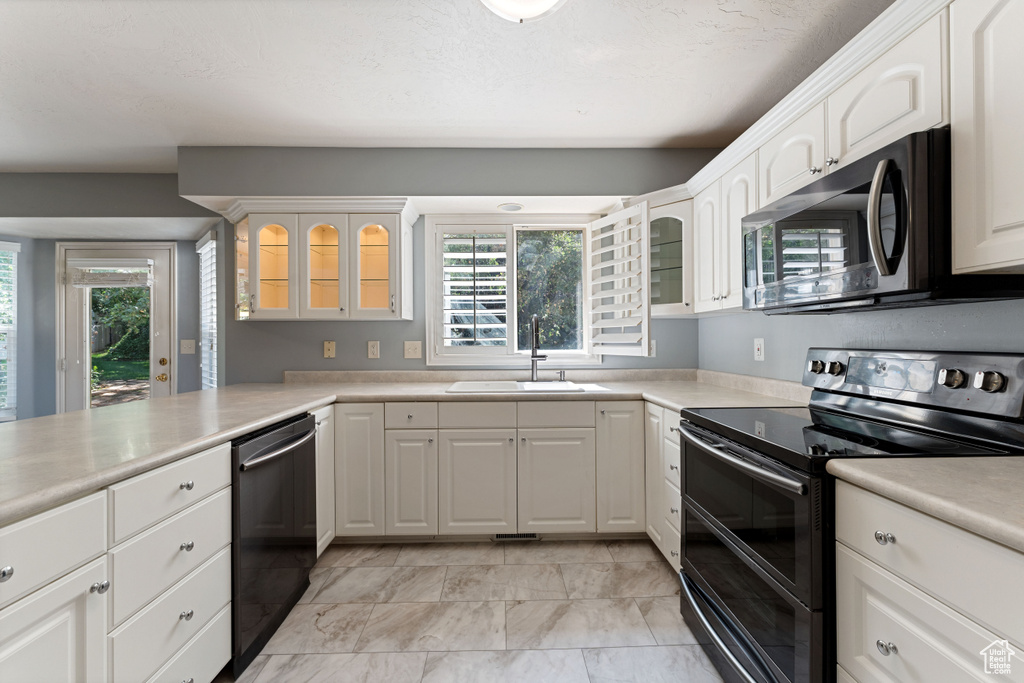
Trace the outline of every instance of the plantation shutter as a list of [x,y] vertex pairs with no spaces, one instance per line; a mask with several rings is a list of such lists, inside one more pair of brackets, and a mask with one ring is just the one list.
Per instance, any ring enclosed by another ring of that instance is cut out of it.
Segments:
[[441,235],[442,277],[442,339],[444,347],[509,347],[508,304],[510,242],[507,231],[496,226],[476,232],[457,232],[445,230]]
[[200,364],[202,389],[216,388],[218,384],[217,365],[217,297],[216,268],[216,233],[212,230],[198,242],[196,247],[199,257],[200,285]]
[[649,303],[650,277],[648,265],[650,244],[648,206],[646,201],[636,205],[595,221],[588,226],[589,253],[587,293],[588,297],[588,322],[590,329],[590,353],[610,355],[650,356],[650,326]]
[[17,281],[17,254],[20,250],[20,244],[14,243],[0,242],[0,421],[12,420],[16,418],[16,375]]

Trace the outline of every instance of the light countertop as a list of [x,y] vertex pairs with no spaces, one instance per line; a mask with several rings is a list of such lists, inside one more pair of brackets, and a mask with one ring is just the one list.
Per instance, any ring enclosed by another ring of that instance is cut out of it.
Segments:
[[0,424],[0,526],[43,511],[146,471],[232,439],[291,416],[336,402],[586,400],[648,400],[675,411],[685,407],[729,407],[796,406],[800,403],[716,385],[692,381],[599,382],[608,391],[535,395],[511,394],[445,394],[450,383],[419,382],[287,384],[248,384]]
[[1024,457],[1009,457],[850,459],[828,461],[827,470],[839,478],[912,508],[1024,553],[1024,497],[1020,494],[1024,487]]

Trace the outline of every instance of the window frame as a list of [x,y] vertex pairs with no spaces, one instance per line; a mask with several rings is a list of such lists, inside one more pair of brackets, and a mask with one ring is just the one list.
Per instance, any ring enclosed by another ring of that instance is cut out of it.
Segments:
[[[426,362],[427,366],[490,366],[528,368],[530,350],[517,350],[518,304],[515,297],[517,272],[516,237],[518,231],[535,230],[579,230],[583,233],[582,246],[582,273],[584,294],[589,290],[589,241],[587,237],[587,224],[600,217],[595,215],[523,215],[511,221],[500,215],[486,214],[466,215],[428,215],[425,220]],[[441,308],[443,300],[443,234],[455,232],[471,233],[475,230],[485,233],[504,232],[509,249],[506,271],[508,297],[506,339],[506,346],[478,346],[446,347],[443,343],[443,324]],[[601,355],[590,353],[589,297],[584,296],[581,304],[584,308],[583,322],[584,348],[578,351],[544,350],[550,364],[560,367],[601,365]]]
[[0,242],[0,252],[10,253],[13,262],[12,293],[12,322],[9,326],[0,324],[0,330],[6,331],[8,338],[8,351],[6,377],[9,389],[8,398],[13,398],[6,408],[0,406],[0,422],[13,421],[17,419],[17,376],[18,310],[18,280],[19,270],[18,255],[21,250],[21,244],[12,242]]

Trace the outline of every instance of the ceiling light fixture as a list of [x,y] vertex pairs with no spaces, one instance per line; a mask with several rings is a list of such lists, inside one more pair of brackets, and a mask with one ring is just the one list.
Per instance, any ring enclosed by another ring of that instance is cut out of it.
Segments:
[[497,208],[503,211],[510,212],[514,212],[522,210],[525,207],[521,204],[513,202],[499,204]]
[[564,4],[567,0],[480,0],[486,7],[499,16],[510,21],[521,23],[540,19],[553,13]]

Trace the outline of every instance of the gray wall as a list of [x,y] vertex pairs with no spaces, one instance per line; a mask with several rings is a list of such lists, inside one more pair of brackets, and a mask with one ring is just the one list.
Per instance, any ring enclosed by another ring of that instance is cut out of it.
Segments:
[[[226,384],[246,382],[281,382],[283,370],[428,370],[424,359],[404,360],[404,341],[423,340],[425,350],[424,220],[420,219],[414,227],[414,319],[410,321],[338,321],[235,321],[233,308],[234,284],[230,283],[219,296],[224,303]],[[652,334],[657,343],[657,358],[605,357],[604,368],[697,368],[698,325],[696,320],[656,320],[652,325]],[[381,342],[381,359],[366,359],[366,346],[371,339]],[[336,341],[336,359],[323,359],[323,343],[326,339]],[[222,249],[234,270],[233,242],[228,242],[231,247]],[[523,369],[530,366],[524,361]]]
[[719,152],[715,149],[400,149],[239,147],[178,147],[178,177],[180,194],[187,196],[504,196],[637,195],[684,183]]
[[[823,315],[799,315],[767,316],[758,312],[706,318],[699,321],[699,368],[796,381],[800,381],[807,348],[814,346],[829,346],[876,349],[1024,352],[1024,300],[979,303],[969,303],[894,310]],[[753,340],[757,336],[765,339],[765,362],[753,361]]]
[[177,195],[177,174],[56,173],[0,173],[0,215],[11,217],[217,217],[208,210]]

